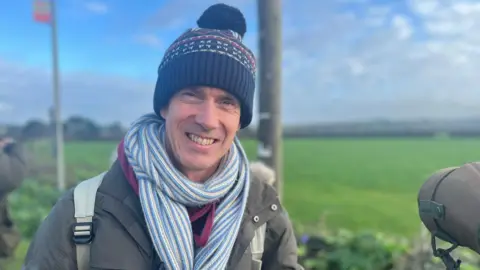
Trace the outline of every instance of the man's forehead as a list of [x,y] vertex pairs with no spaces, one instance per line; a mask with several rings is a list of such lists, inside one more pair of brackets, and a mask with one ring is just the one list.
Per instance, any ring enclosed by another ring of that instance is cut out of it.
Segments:
[[234,96],[225,90],[223,89],[213,87],[203,86],[196,86],[191,88],[192,90],[200,92],[206,94],[208,94],[219,97],[226,97],[235,98]]

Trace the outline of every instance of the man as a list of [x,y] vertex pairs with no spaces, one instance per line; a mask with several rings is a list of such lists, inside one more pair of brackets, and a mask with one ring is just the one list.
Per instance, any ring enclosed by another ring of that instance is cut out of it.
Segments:
[[11,257],[19,242],[21,237],[11,219],[8,209],[8,195],[16,189],[20,187],[24,179],[25,171],[26,171],[24,157],[20,146],[11,138],[7,137],[0,138],[0,258],[5,259]]
[[[126,270],[177,269],[297,269],[297,246],[292,227],[280,204],[276,193],[272,187],[251,177],[248,160],[236,135],[237,131],[251,123],[255,82],[256,65],[254,55],[241,41],[246,31],[245,19],[238,9],[222,4],[216,4],[207,9],[197,22],[198,28],[189,29],[174,41],[167,50],[159,67],[154,99],[154,114],[145,115],[134,123],[117,149],[118,158],[106,174],[97,193],[94,224],[95,237],[90,247],[90,269],[122,269]],[[25,260],[24,269],[76,269],[76,255],[72,239],[73,209],[71,190],[56,205],[36,233]],[[267,223],[262,261],[252,257],[250,246],[255,229]]]

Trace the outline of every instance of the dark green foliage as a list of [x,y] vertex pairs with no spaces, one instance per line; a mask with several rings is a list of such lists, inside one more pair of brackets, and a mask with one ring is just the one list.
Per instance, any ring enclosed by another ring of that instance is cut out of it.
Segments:
[[30,238],[33,236],[39,225],[48,214],[58,198],[60,194],[57,189],[53,186],[30,179],[26,179],[21,187],[9,196],[9,206],[11,215],[16,225],[21,232],[24,238]]

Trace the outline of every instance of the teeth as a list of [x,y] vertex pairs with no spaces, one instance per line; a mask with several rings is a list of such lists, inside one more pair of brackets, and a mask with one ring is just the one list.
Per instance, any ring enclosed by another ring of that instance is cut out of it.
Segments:
[[209,145],[213,144],[214,140],[215,139],[211,139],[200,137],[196,135],[189,133],[188,134],[189,139],[197,143],[197,144],[204,145]]

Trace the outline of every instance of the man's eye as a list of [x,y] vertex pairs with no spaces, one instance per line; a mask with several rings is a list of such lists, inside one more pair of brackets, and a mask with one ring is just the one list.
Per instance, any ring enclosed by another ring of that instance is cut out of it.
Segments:
[[181,94],[184,96],[195,96],[195,93],[194,93],[190,91],[186,91]]
[[231,108],[236,108],[238,105],[236,101],[231,99],[225,99],[223,100],[222,100],[221,104],[226,107]]

